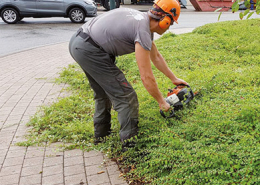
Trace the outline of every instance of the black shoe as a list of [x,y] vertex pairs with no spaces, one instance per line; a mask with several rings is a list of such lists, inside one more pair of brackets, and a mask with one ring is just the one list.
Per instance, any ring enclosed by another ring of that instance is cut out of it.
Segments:
[[107,139],[107,138],[111,133],[111,132],[110,130],[106,136],[99,137],[95,137],[94,144],[94,145],[98,145],[100,143],[105,143]]
[[124,152],[128,151],[129,148],[134,148],[136,143],[137,142],[131,141],[124,141],[122,145],[122,152]]
[[94,145],[98,145],[100,143],[105,143],[106,141],[106,135],[105,137],[101,137],[95,138],[94,143]]

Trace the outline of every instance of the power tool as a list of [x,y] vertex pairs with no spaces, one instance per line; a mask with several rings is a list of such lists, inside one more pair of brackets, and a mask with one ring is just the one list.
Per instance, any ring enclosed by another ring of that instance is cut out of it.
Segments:
[[181,84],[172,89],[168,89],[169,92],[168,93],[166,98],[165,99],[167,103],[169,103],[172,108],[170,109],[168,114],[166,116],[164,111],[160,110],[161,115],[165,118],[171,118],[175,116],[175,111],[177,111],[183,108],[183,106],[187,104],[194,98],[194,94],[190,86],[188,85]]

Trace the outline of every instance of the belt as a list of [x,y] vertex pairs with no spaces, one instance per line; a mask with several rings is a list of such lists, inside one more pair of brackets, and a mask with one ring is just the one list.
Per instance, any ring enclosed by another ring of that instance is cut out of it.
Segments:
[[97,44],[95,42],[87,33],[83,32],[83,30],[81,27],[78,31],[77,36],[79,36],[84,39],[87,39],[84,41],[88,42],[94,46],[102,50],[104,49]]

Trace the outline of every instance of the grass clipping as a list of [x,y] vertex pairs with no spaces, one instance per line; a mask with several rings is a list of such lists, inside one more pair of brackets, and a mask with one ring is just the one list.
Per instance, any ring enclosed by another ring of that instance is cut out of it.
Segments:
[[[135,89],[138,95],[140,106],[140,130],[139,139],[136,147],[123,154],[119,151],[121,147],[118,134],[120,126],[117,120],[116,112],[112,111],[112,122],[114,133],[105,144],[99,144],[98,149],[106,151],[111,157],[115,157],[125,170],[125,175],[131,184],[231,184],[235,183],[244,184],[260,184],[260,80],[260,36],[260,19],[225,22],[210,24],[197,28],[191,33],[181,35],[167,34],[160,39],[156,41],[159,50],[165,58],[169,66],[177,76],[188,81],[194,91],[199,91],[201,95],[192,102],[190,106],[181,111],[177,112],[178,119],[165,119],[160,116],[158,104],[146,91],[141,82],[134,56],[133,54],[117,58],[117,65],[125,73],[128,80]],[[54,142],[59,141],[72,143],[74,147],[79,147],[87,149],[93,149],[93,116],[94,108],[93,93],[83,73],[76,64],[62,71],[59,81],[69,83],[72,96],[63,99],[49,107],[44,107],[28,124],[33,127],[24,145],[38,144],[42,142]],[[166,96],[168,88],[173,88],[173,84],[153,67],[154,72],[160,89]]]

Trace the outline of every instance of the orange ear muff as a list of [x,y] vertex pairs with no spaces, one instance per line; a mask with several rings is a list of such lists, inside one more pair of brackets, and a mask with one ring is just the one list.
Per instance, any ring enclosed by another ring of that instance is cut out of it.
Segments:
[[159,27],[163,29],[165,29],[169,27],[171,25],[172,19],[171,15],[168,15],[168,14],[162,18],[159,22]]

